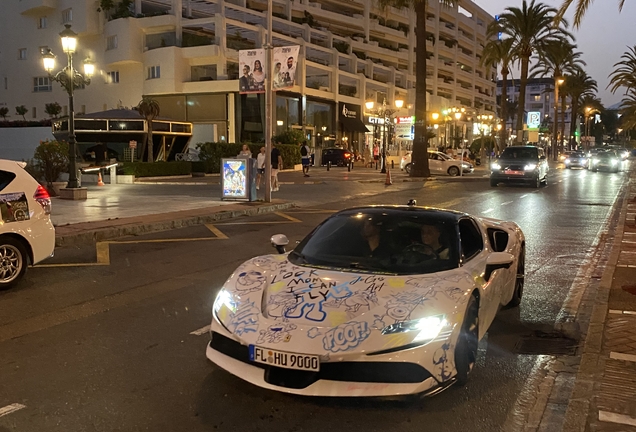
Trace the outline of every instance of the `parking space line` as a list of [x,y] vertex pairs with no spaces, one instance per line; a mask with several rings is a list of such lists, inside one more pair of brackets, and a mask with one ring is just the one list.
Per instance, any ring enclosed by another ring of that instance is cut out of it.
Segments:
[[488,209],[482,212],[482,214],[487,214],[492,212],[493,211],[495,210],[493,208],[489,208],[491,209]]
[[207,228],[213,233],[220,239],[228,239],[228,237],[222,232],[212,224],[205,224],[206,228]]
[[0,408],[0,417],[7,415],[22,409],[27,407],[26,406],[18,403],[13,403],[15,404],[8,405],[4,407]]
[[510,204],[514,202],[515,201],[509,201],[507,202],[501,203],[501,206],[509,205]]
[[626,415],[614,413],[606,411],[599,411],[599,421],[606,422],[628,425],[636,426],[636,419],[633,418]]
[[632,362],[636,362],[636,355],[626,354],[615,352],[610,352],[610,358],[612,359],[628,361]]
[[208,325],[194,331],[190,332],[191,335],[200,336],[210,331],[211,325]]
[[275,214],[289,220],[290,221],[296,223],[301,223],[301,220],[298,219],[288,215],[282,212],[274,212],[274,214]]
[[524,198],[528,196],[529,196],[529,194],[525,194],[519,197],[520,198]]

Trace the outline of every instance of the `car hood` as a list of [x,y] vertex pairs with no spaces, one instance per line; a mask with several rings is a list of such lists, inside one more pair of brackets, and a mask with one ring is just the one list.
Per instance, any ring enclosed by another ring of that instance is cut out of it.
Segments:
[[478,275],[470,275],[460,268],[434,274],[400,276],[345,272],[319,268],[294,265],[288,261],[286,255],[269,255],[255,258],[241,265],[224,285],[224,290],[231,296],[235,311],[248,304],[254,316],[257,312],[260,319],[289,323],[301,326],[334,327],[352,320],[365,320],[369,326],[380,329],[388,325],[424,316],[457,313],[457,305],[465,303],[467,293],[474,285],[474,279]]

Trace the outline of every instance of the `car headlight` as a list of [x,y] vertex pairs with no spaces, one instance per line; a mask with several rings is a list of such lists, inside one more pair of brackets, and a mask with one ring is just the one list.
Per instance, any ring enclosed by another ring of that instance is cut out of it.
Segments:
[[611,165],[617,165],[619,161],[616,159],[612,159],[611,161]]
[[472,166],[466,163],[462,163],[462,167],[465,169],[470,169],[471,167]]
[[433,340],[448,323],[446,320],[444,315],[436,315],[414,320],[395,323],[384,327],[381,332],[384,335],[392,334],[415,331],[419,332],[413,340],[415,342],[420,342]]
[[232,294],[223,288],[219,292],[214,302],[213,309],[215,314],[217,314],[223,306],[227,307],[231,312],[236,312],[236,303],[234,299]]
[[565,160],[565,164],[568,164],[572,161],[568,158],[566,159]]
[[494,170],[499,170],[501,169],[501,165],[499,163],[495,162],[494,161],[491,165],[491,169]]
[[526,170],[524,171],[532,171],[536,169],[537,165],[538,164],[531,163],[533,164],[527,164],[524,169]]
[[592,161],[592,164],[596,164],[600,161],[596,158],[594,158],[590,161]]

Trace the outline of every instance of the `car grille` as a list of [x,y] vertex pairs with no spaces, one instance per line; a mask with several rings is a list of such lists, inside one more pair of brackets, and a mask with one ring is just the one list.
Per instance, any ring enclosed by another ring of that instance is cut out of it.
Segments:
[[522,171],[524,171],[525,167],[525,164],[506,164],[504,167],[505,170]]
[[213,331],[210,346],[221,353],[245,363],[264,369],[264,378],[267,383],[287,388],[300,389],[307,387],[320,379],[338,381],[370,383],[419,383],[433,376],[426,369],[414,363],[372,362],[343,362],[321,363],[319,372],[300,371],[269,366],[263,364],[250,361],[248,347]]

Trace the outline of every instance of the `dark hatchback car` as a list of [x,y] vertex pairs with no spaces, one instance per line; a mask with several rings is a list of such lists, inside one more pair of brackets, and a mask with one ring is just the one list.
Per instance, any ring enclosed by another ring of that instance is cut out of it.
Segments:
[[512,146],[504,149],[498,159],[491,163],[490,185],[494,187],[501,183],[526,183],[538,188],[543,183],[547,184],[547,177],[549,168],[543,148],[534,146]]
[[350,151],[345,149],[339,148],[328,148],[322,150],[322,154],[321,165],[326,166],[330,161],[332,166],[347,166],[352,161],[353,155]]
[[575,167],[583,168],[587,168],[589,160],[585,153],[581,152],[572,152],[564,161],[566,169],[569,169]]
[[592,158],[590,164],[590,170],[596,172],[596,171],[605,170],[612,172],[619,172],[622,168],[622,160],[620,156],[613,150],[603,152],[599,153]]

